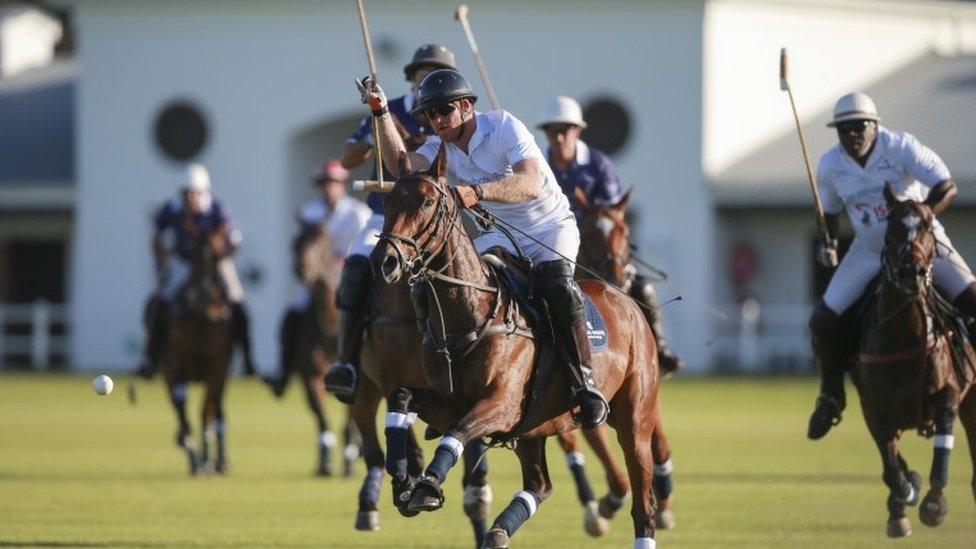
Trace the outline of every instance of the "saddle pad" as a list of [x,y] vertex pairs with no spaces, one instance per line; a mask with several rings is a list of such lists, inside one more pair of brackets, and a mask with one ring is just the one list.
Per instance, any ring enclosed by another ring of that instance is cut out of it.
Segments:
[[584,294],[584,310],[587,329],[587,335],[591,348],[591,352],[598,352],[606,350],[608,343],[608,337],[606,329],[606,324],[599,310],[589,296]]

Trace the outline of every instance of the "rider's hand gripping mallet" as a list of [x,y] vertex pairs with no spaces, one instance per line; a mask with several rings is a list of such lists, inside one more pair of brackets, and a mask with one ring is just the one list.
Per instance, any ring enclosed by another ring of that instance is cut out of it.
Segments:
[[455,15],[455,19],[460,22],[479,73],[493,109],[497,110],[501,108],[500,104],[495,93],[479,50],[469,23],[468,17],[469,9],[466,4],[460,4],[456,10]]
[[808,180],[813,196],[821,240],[824,245],[830,245],[830,237],[820,196],[818,190],[802,128],[797,112],[793,95],[788,79],[788,58],[786,48],[782,48],[780,58],[780,90],[787,91],[805,163]]
[[[371,44],[367,22],[364,9],[363,0],[356,0],[357,10],[369,67],[371,79],[373,84],[377,84],[376,66],[375,59]],[[379,123],[375,115],[372,119],[372,131],[374,144],[375,154],[376,171],[378,180],[378,187],[374,190],[381,190],[384,188],[382,155],[379,134]]]

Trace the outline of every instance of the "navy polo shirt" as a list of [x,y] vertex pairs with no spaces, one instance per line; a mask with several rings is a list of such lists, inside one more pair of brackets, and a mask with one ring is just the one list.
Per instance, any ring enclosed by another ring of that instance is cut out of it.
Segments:
[[[409,112],[414,107],[415,97],[412,92],[388,101],[388,107],[390,112],[410,136],[423,137],[430,135],[430,130],[411,116]],[[365,116],[356,131],[347,138],[347,143],[357,143],[371,138],[372,130],[372,116]],[[383,193],[369,193],[366,203],[374,213],[383,215]],[[384,181],[392,181],[396,178],[384,167]],[[408,144],[408,148],[412,151],[418,147],[412,147]],[[371,177],[376,178],[375,167]]]
[[578,214],[578,205],[575,199],[574,189],[580,187],[589,202],[596,205],[612,204],[618,201],[621,195],[621,188],[614,168],[609,158],[601,152],[588,146],[581,140],[577,140],[576,149],[576,158],[564,169],[556,166],[552,159],[552,151],[547,149],[547,159],[558,182],[563,192],[568,197],[574,213]]

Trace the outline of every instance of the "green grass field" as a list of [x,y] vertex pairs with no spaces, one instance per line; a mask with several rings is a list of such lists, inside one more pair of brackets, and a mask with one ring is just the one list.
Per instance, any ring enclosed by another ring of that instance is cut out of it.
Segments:
[[[116,379],[116,392],[105,398],[94,395],[87,376],[0,375],[0,546],[123,547],[201,546],[466,547],[473,545],[460,504],[459,470],[453,471],[446,488],[448,498],[444,510],[410,519],[400,518],[389,503],[389,481],[384,481],[381,504],[382,530],[363,534],[352,529],[363,465],[352,480],[312,478],[315,429],[294,384],[283,402],[275,401],[253,380],[234,383],[227,402],[231,474],[224,478],[187,478],[183,454],[172,444],[176,424],[160,383],[141,382],[138,405],[132,408],[125,397],[126,378]],[[854,405],[842,425],[824,440],[814,444],[804,439],[806,418],[816,391],[812,381],[679,379],[664,384],[666,422],[673,449],[677,529],[657,534],[660,547],[976,547],[976,513],[969,485],[971,470],[961,427],[952,461],[949,518],[938,530],[922,526],[914,509],[909,514],[916,532],[906,540],[888,541],[884,536],[886,490],[880,480],[880,462]],[[619,514],[609,535],[597,540],[584,535],[574,488],[556,443],[548,445],[556,491],[513,539],[517,547],[631,547],[630,514]],[[490,480],[495,492],[494,513],[499,512],[520,485],[515,456],[504,450],[492,450]],[[904,445],[906,459],[927,478],[931,444],[911,434]],[[594,458],[587,465],[595,487],[601,494],[606,488]],[[329,409],[335,425],[345,414],[334,401]],[[195,418],[200,392],[191,394]]]

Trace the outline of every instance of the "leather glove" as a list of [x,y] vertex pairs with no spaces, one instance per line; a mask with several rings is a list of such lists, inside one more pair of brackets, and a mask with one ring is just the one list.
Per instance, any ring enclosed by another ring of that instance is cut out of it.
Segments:
[[370,107],[374,114],[383,111],[387,109],[387,98],[384,92],[377,82],[369,76],[367,76],[355,81],[360,94],[362,102]]
[[469,209],[478,204],[481,197],[476,186],[464,185],[452,187],[458,203],[462,208]]
[[829,268],[835,268],[838,264],[838,253],[837,249],[838,245],[837,240],[828,238],[823,240],[818,244],[817,251],[817,261],[823,266]]

